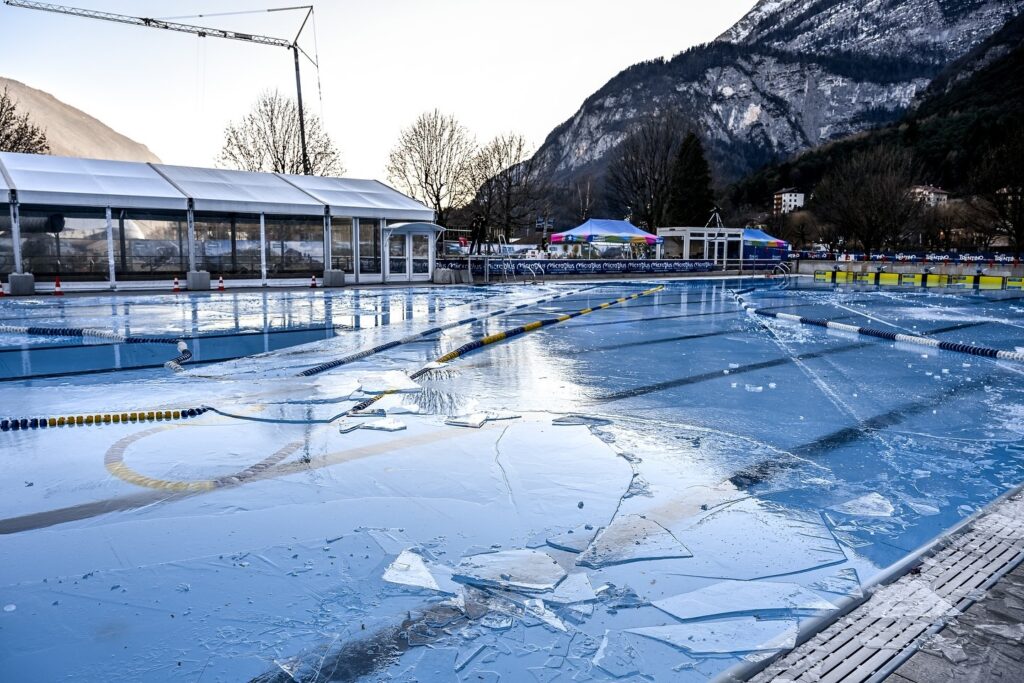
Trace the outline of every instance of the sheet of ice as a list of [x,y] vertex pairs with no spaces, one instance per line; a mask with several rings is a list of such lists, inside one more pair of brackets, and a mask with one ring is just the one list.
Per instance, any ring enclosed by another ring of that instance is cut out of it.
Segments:
[[797,584],[760,581],[735,581],[731,580],[717,583],[689,592],[653,601],[655,606],[682,621],[718,615],[763,613],[783,610],[816,613],[828,612],[835,609],[835,605]]
[[431,562],[412,550],[403,550],[399,555],[386,569],[382,578],[389,582],[404,585],[423,588],[451,595],[457,595],[460,587],[451,580],[451,569]]
[[660,641],[695,654],[718,654],[780,650],[794,647],[798,629],[798,621],[794,619],[764,620],[747,617],[712,620],[665,626],[628,629],[627,632]]
[[552,593],[542,596],[546,602],[559,605],[569,605],[597,600],[597,596],[593,588],[587,573],[583,572],[569,574],[555,589]]
[[463,558],[453,573],[453,579],[458,582],[472,585],[524,591],[539,592],[553,590],[567,574],[550,555],[536,549],[515,549],[511,550],[479,554]]
[[854,516],[877,517],[890,517],[894,514],[895,509],[891,502],[876,491],[863,496],[829,507],[828,509],[845,514]]
[[772,577],[845,562],[847,557],[818,513],[795,510],[775,503],[754,498],[746,498],[691,517],[675,535],[693,552],[694,557],[672,571],[685,575],[747,580]]
[[826,577],[810,585],[813,589],[836,594],[855,597],[859,598],[863,596],[861,585],[856,569],[852,568],[844,568],[838,570],[835,574]]
[[546,544],[554,548],[568,552],[579,553],[583,552],[590,544],[598,532],[598,528],[588,524],[569,530],[564,533],[546,539]]
[[385,419],[373,420],[361,424],[361,428],[370,430],[390,432],[405,430],[407,427],[405,423],[393,418],[383,418]]
[[369,394],[392,393],[414,393],[421,390],[421,386],[407,376],[403,371],[384,371],[378,372],[360,373],[359,378],[360,387],[363,392]]
[[562,426],[580,425],[589,426],[601,426],[611,424],[611,420],[600,417],[575,414],[554,418],[550,424]]
[[604,528],[577,560],[577,564],[594,568],[639,561],[691,557],[692,553],[669,531],[656,522],[638,515],[626,515],[615,518],[608,527]]
[[638,674],[645,669],[644,660],[637,649],[621,631],[608,630],[605,633],[600,646],[593,658],[593,664],[616,678],[623,678]]

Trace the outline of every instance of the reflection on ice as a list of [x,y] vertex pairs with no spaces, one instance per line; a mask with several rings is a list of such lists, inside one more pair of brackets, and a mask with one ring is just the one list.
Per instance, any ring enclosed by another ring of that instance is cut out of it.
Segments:
[[654,601],[655,606],[681,620],[699,619],[704,617],[744,613],[761,614],[777,611],[795,611],[805,613],[819,613],[834,610],[835,605],[797,584],[760,581],[723,581],[694,591]]
[[596,568],[639,561],[689,557],[693,554],[669,531],[656,522],[637,515],[628,515],[615,518],[606,528],[601,531],[590,545],[580,556],[577,561],[578,565]]
[[696,654],[717,654],[759,651],[772,651],[794,647],[798,629],[797,619],[762,620],[751,617],[739,617],[710,621],[696,622],[666,626],[629,629],[628,632],[663,642]]

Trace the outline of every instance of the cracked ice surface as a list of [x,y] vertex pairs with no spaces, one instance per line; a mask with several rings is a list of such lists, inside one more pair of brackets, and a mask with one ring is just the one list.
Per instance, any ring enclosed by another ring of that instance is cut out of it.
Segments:
[[[703,680],[790,643],[796,621],[853,595],[877,572],[1023,478],[1024,390],[1016,372],[982,358],[966,363],[800,327],[769,331],[736,314],[735,302],[722,286],[673,283],[662,293],[482,349],[406,383],[409,374],[455,346],[551,312],[592,306],[647,286],[615,282],[545,308],[449,330],[310,378],[293,376],[310,366],[430,327],[522,301],[523,291],[469,288],[368,297],[345,293],[349,314],[368,326],[305,345],[218,364],[196,365],[180,376],[148,371],[4,385],[5,404],[33,413],[64,414],[207,403],[238,418],[209,414],[192,421],[1,433],[0,558],[1,612],[0,671],[22,680],[187,681],[433,681]],[[881,320],[919,334],[952,322],[968,307],[977,326],[942,337],[1006,348],[1022,345],[1018,329],[1002,322],[1020,314],[994,299],[959,301],[955,315],[912,316],[918,302],[899,292],[896,308],[870,293],[760,289],[751,298],[813,317]],[[405,430],[340,432],[333,419],[373,392],[401,389],[352,422],[398,418]],[[134,485],[106,467],[108,453],[145,479],[227,482],[209,491],[180,493]],[[240,313],[291,321],[301,306],[325,312],[319,297],[292,296],[291,304]],[[190,319],[176,302],[161,328],[173,332]],[[921,610],[923,620],[948,613],[947,604]],[[20,373],[23,353],[0,355]],[[444,423],[448,416],[462,416],[475,430]],[[223,323],[224,303],[212,303],[213,321]],[[64,303],[72,319],[78,298]]]
[[760,651],[775,651],[794,647],[799,623],[795,619],[783,620],[763,620],[750,617],[734,618],[668,626],[631,629],[627,632],[668,643],[676,647],[695,653],[711,654]]

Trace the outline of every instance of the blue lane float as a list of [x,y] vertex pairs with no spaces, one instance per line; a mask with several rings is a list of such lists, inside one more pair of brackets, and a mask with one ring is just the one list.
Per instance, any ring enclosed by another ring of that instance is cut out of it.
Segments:
[[809,318],[792,314],[762,309],[746,302],[742,296],[754,290],[752,288],[732,292],[741,307],[749,314],[795,322],[802,324],[853,333],[872,337],[959,353],[1002,360],[1024,362],[1024,352],[1010,351],[953,342],[943,341],[937,339],[899,333],[867,327],[860,327],[823,319]]
[[92,338],[109,340],[117,343],[134,344],[164,344],[175,345],[180,354],[164,363],[165,367],[176,372],[183,371],[182,364],[190,360],[193,356],[184,340],[176,338],[132,336],[124,335],[113,331],[94,328],[74,328],[70,327],[60,328],[0,325],[0,334],[20,334],[36,336]]

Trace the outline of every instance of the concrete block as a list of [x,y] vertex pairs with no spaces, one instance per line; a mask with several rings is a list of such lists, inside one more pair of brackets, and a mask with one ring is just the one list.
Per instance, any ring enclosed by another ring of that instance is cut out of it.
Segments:
[[469,267],[464,270],[458,271],[457,272],[461,277],[461,282],[464,284],[473,284],[474,282],[472,271]]
[[334,270],[328,270],[324,272],[323,281],[323,287],[343,287],[346,283],[346,275],[344,271]]
[[23,296],[35,294],[35,279],[33,274],[29,273],[16,274],[12,272],[8,277],[9,289],[9,293],[14,296]]
[[186,288],[190,291],[210,291],[210,274],[206,271],[191,271],[187,273]]

